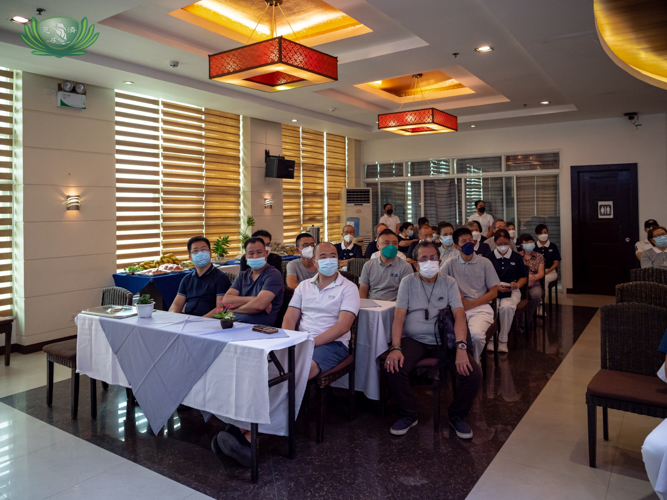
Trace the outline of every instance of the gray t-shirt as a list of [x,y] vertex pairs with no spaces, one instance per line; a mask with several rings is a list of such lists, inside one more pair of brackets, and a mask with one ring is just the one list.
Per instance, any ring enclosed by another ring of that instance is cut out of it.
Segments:
[[[450,277],[440,274],[434,283],[425,283],[417,272],[401,280],[399,288],[396,308],[402,308],[407,309],[402,336],[412,338],[424,344],[436,345],[435,328],[438,311],[449,306],[453,310],[462,306],[459,290],[456,281]],[[425,310],[428,310],[428,321],[426,318]]]
[[646,250],[642,253],[641,264],[641,268],[655,268],[667,270],[667,251],[661,251],[654,247],[650,249]]
[[499,285],[500,281],[493,265],[488,259],[474,253],[472,258],[469,262],[465,262],[460,255],[447,261],[441,269],[440,274],[449,276],[455,279],[457,285],[460,291],[467,300],[474,300],[487,293],[489,288]]
[[448,249],[443,246],[440,247],[439,252],[440,252],[441,268],[447,260],[456,257],[459,253],[455,246],[451,245],[449,249]]
[[273,266],[267,265],[254,282],[252,276],[252,269],[248,269],[240,273],[231,286],[238,291],[240,296],[258,296],[261,291],[266,290],[274,294],[275,296],[271,303],[272,307],[271,312],[267,314],[265,311],[255,314],[235,313],[235,321],[253,324],[260,324],[272,326],[276,320],[282,306],[284,294],[284,284],[282,274]]
[[301,283],[301,282],[314,277],[317,275],[317,270],[311,272],[302,264],[301,259],[296,259],[289,262],[286,269],[286,275],[292,275],[297,277],[297,283]]
[[382,262],[381,258],[372,259],[364,264],[359,280],[361,284],[369,285],[369,298],[379,300],[395,301],[397,297],[399,285],[403,278],[413,273],[413,269],[411,265],[397,256],[386,267]]

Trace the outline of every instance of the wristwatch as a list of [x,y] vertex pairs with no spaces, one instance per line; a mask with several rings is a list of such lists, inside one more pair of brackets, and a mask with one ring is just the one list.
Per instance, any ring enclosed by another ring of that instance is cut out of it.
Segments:
[[467,344],[465,341],[459,340],[455,342],[455,347],[458,349],[462,350],[466,350],[467,348]]

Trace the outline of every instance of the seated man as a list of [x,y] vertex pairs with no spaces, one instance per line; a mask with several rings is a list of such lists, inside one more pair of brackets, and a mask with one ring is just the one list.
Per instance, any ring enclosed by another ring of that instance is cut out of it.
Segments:
[[397,296],[400,282],[404,277],[413,273],[412,266],[397,256],[402,255],[398,251],[398,236],[388,229],[381,233],[378,239],[378,245],[381,254],[379,258],[370,260],[364,264],[359,281],[360,285],[359,290],[360,297],[380,300],[395,301]]
[[443,222],[438,225],[439,231],[439,241],[441,245],[440,250],[439,248],[440,255],[441,267],[448,260],[459,255],[453,243],[453,235],[454,229],[452,224],[447,222]]
[[363,258],[362,249],[359,245],[354,243],[355,231],[354,226],[350,225],[344,225],[342,232],[343,241],[335,245],[338,253],[339,265],[342,266],[346,266],[349,261],[354,258]]
[[[416,248],[417,244],[422,241],[433,241],[434,232],[432,226],[426,223],[419,226],[418,236],[419,240],[412,243],[409,248],[407,254],[408,262],[412,262],[414,260],[413,257],[414,248]],[[436,247],[440,247],[440,243],[436,243]]]
[[[389,430],[392,435],[402,435],[418,423],[416,405],[410,385],[410,372],[421,359],[435,357],[450,362],[449,367],[456,378],[453,400],[449,408],[449,423],[461,439],[472,439],[473,432],[464,420],[473,404],[482,380],[481,368],[471,357],[467,343],[466,317],[457,284],[451,277],[439,274],[439,250],[433,242],[424,241],[417,246],[413,254],[419,266],[419,272],[407,276],[400,284],[392,329],[392,344],[385,363],[388,383],[396,397],[401,417]],[[447,306],[451,308],[455,323],[456,350],[455,354],[443,348],[435,336],[438,313]]]
[[455,279],[460,291],[462,303],[465,310],[472,339],[474,358],[478,364],[486,341],[486,332],[494,320],[494,312],[489,303],[497,298],[500,281],[492,264],[488,259],[475,254],[472,232],[468,227],[456,229],[453,236],[456,245],[460,255],[447,261],[441,270],[441,274],[449,276]]
[[317,245],[315,252],[315,260],[319,273],[313,278],[302,282],[296,289],[283,320],[282,328],[293,331],[299,322],[299,331],[309,332],[314,336],[315,346],[309,372],[309,380],[321,373],[333,368],[347,356],[350,337],[350,329],[359,311],[360,305],[359,293],[356,286],[337,272],[338,263],[337,252],[333,244],[324,242]]
[[376,226],[375,231],[375,240],[371,242],[367,245],[366,250],[364,254],[364,258],[369,259],[371,258],[372,254],[378,250],[377,245],[377,239],[382,231],[383,231],[389,228],[384,224],[381,223]]
[[187,246],[189,256],[195,267],[194,272],[186,274],[180,284],[177,295],[169,308],[169,312],[182,313],[198,316],[212,317],[213,312],[224,303],[223,299],[231,284],[227,276],[221,271],[211,264],[211,258],[210,243],[208,239],[202,236],[195,236],[188,241]]
[[286,270],[286,276],[285,281],[287,286],[294,289],[303,281],[314,277],[317,273],[317,269],[314,263],[313,255],[315,244],[314,238],[308,233],[300,233],[296,239],[296,248],[302,258],[290,261],[287,265]]
[[267,264],[266,259],[267,253],[264,240],[259,237],[252,237],[245,242],[244,247],[249,269],[240,273],[223,299],[223,303],[234,305],[235,321],[254,324],[273,325],[283,303],[284,287],[282,273],[278,272],[274,267]]
[[[282,259],[278,254],[271,253],[271,247],[272,235],[268,231],[264,230],[258,230],[253,233],[251,237],[260,237],[265,243],[267,253],[268,251],[267,263],[276,268],[282,275]],[[244,253],[240,261],[240,271],[246,271],[249,267],[247,264],[247,259]]]
[[[480,244],[480,254],[488,258],[493,252],[496,248],[496,244],[495,239],[492,234],[492,237],[486,239],[483,244]],[[494,220],[494,222],[492,227],[494,232],[501,229],[508,230],[508,227],[505,221],[501,219]],[[510,248],[513,252],[517,252],[516,243],[510,238]]]

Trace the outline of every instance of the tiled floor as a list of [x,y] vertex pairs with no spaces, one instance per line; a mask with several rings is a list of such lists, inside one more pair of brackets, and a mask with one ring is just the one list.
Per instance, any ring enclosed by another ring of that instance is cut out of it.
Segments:
[[[46,409],[44,398],[45,361],[42,354],[12,356],[12,366],[0,372],[0,396],[6,396],[0,404],[0,498],[25,499],[104,499],[108,498],[177,499],[232,498],[466,498],[480,498],[655,499],[642,469],[640,443],[659,421],[610,411],[610,441],[598,443],[598,470],[587,467],[585,386],[599,366],[599,315],[596,308],[613,300],[608,297],[561,297],[561,307],[545,321],[546,330],[511,343],[509,355],[500,356],[500,366],[494,369],[489,356],[489,374],[469,420],[476,434],[472,442],[462,442],[450,433],[443,420],[440,435],[433,439],[429,390],[418,388],[420,425],[401,439],[388,435],[388,428],[396,417],[390,407],[384,422],[377,419],[375,406],[360,395],[356,423],[348,424],[342,397],[330,398],[325,444],[315,445],[312,415],[301,414],[297,427],[297,458],[293,462],[286,458],[286,439],[262,436],[260,450],[260,484],[250,485],[248,472],[225,457],[215,457],[209,450],[210,438],[222,428],[219,422],[204,424],[197,410],[180,409],[158,437],[151,435],[140,408],[128,406],[123,389],[115,388],[99,393],[98,420],[89,419],[88,379],[82,376],[79,420],[69,419],[69,380],[57,383],[53,409]],[[69,378],[69,370],[59,370],[56,380]],[[443,412],[449,400],[449,390],[443,400]]]

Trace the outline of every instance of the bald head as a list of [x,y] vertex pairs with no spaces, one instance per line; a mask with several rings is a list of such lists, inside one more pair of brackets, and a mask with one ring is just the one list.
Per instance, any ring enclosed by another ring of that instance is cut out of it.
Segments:
[[335,246],[328,242],[322,242],[317,244],[315,248],[314,255],[315,260],[330,258],[337,258],[338,254]]

